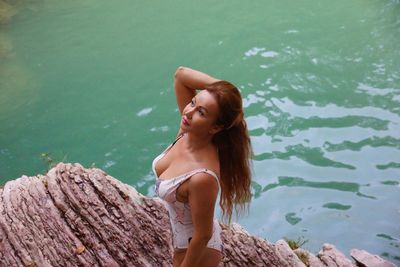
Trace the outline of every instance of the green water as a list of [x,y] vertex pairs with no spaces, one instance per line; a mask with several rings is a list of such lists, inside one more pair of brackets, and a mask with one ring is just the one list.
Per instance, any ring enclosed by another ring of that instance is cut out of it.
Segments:
[[254,167],[253,198],[249,215],[235,220],[243,225],[249,232],[273,241],[285,237],[296,239],[302,236],[310,241],[303,246],[316,253],[325,242],[333,243],[348,256],[351,248],[364,249],[400,264],[400,124],[400,1],[353,1],[203,1],[194,3],[189,1],[31,1],[14,3],[15,16],[0,26],[0,183],[25,175],[44,173],[47,168],[39,154],[50,153],[52,159],[97,166],[149,196],[153,195],[154,178],[151,172],[151,162],[173,139],[178,129],[179,118],[173,93],[173,73],[178,66],[185,65],[231,81],[241,89],[255,154]]

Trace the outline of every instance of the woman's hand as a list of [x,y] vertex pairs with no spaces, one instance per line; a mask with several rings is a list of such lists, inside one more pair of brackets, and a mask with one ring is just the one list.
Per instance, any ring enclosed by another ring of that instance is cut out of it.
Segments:
[[199,71],[186,67],[181,66],[177,68],[175,73],[174,84],[176,99],[180,114],[182,114],[184,107],[189,103],[196,93],[196,89],[201,90],[206,86],[215,82],[219,80],[209,75]]

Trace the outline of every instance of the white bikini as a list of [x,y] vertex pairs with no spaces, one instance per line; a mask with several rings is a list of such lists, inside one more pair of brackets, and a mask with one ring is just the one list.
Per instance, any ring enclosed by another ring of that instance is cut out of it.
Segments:
[[[197,173],[204,172],[209,174],[215,178],[218,184],[218,193],[220,190],[220,186],[218,177],[214,172],[205,168],[196,169],[173,178],[167,179],[160,179],[157,174],[155,168],[156,164],[183,135],[182,133],[172,144],[170,144],[164,152],[155,158],[152,163],[152,168],[156,178],[155,192],[164,202],[169,212],[173,238],[173,245],[175,249],[188,248],[189,243],[193,235],[194,230],[189,203],[180,202],[176,198],[176,193],[177,189],[181,184],[192,176]],[[221,228],[217,219],[214,218],[213,225],[213,234],[207,245],[207,247],[222,251]]]

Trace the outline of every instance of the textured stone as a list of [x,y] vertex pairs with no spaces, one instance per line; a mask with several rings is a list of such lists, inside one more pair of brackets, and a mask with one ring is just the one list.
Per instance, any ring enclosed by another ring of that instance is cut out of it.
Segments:
[[358,265],[365,267],[397,267],[394,264],[383,259],[376,255],[373,255],[364,250],[352,249],[350,253],[351,257],[356,261]]
[[274,245],[266,240],[258,237],[252,236],[239,225],[234,223],[229,226],[221,223],[222,231],[222,238],[224,246],[224,254],[220,266],[289,266],[284,259],[280,258],[278,254],[275,251]]
[[350,260],[346,258],[344,254],[338,250],[337,250],[335,246],[331,244],[324,244],[321,251],[318,254],[318,256],[321,260],[323,262],[329,267],[355,267],[355,266]]
[[284,240],[278,240],[275,244],[275,250],[276,252],[280,257],[281,258],[285,260],[288,266],[299,267],[304,267],[306,266],[297,256],[294,252],[289,246],[287,242]]
[[301,260],[307,265],[305,266],[314,267],[325,267],[326,265],[317,257],[313,254],[308,251],[301,248],[298,248],[294,250],[294,252],[300,259],[305,258],[305,260]]
[[[85,169],[81,164],[60,163],[44,175],[28,177],[24,175],[0,187],[0,266],[157,266],[171,266],[173,249],[171,242],[171,230],[167,211],[161,199],[143,196],[132,187],[122,183],[98,168]],[[249,234],[238,224],[225,225],[221,223],[223,244],[224,242],[223,257],[220,266],[241,266],[301,267],[305,266],[296,255],[282,239],[275,245],[266,240]],[[353,266],[349,260],[331,245],[324,245],[322,252],[318,255],[321,261],[309,252],[309,267],[329,266]],[[296,254],[305,252],[297,249]]]
[[148,204],[146,197],[142,196],[133,188],[123,184],[99,169],[85,169],[79,164],[60,164],[46,174],[32,177],[23,176],[13,181],[6,183],[1,193],[0,212],[0,232],[2,237],[0,241],[0,258],[1,266],[28,266],[33,264],[37,266],[170,266],[172,262],[171,254],[173,249],[169,241],[171,237],[168,218],[165,214],[165,209],[158,199],[149,200],[156,210],[150,212],[146,211]]

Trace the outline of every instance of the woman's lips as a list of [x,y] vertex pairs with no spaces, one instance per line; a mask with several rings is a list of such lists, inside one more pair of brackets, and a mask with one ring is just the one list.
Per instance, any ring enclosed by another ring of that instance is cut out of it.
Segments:
[[189,124],[188,120],[184,117],[182,117],[182,121],[184,125],[189,126]]

